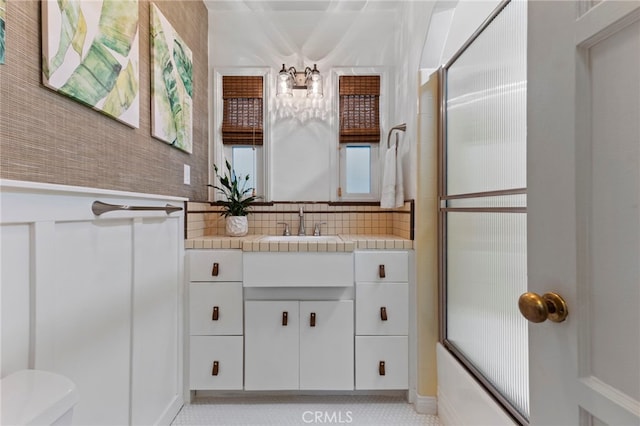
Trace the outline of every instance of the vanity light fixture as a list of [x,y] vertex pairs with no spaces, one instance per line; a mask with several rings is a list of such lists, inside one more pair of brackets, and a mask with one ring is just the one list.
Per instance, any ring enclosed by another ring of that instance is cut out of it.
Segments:
[[308,98],[313,98],[317,99],[323,97],[323,85],[322,78],[316,64],[315,63],[313,69],[306,67],[304,72],[298,72],[293,66],[287,69],[284,64],[277,77],[277,88],[276,95],[279,97],[293,97],[293,89],[306,89]]

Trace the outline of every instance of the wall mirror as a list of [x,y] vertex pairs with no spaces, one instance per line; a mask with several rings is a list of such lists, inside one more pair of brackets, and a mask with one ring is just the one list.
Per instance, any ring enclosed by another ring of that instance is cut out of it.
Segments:
[[[388,73],[385,67],[360,67],[334,68],[323,72],[324,86],[324,95],[322,99],[307,99],[305,90],[295,90],[292,97],[284,100],[276,96],[276,76],[278,70],[267,67],[231,67],[227,68],[214,68],[212,76],[212,99],[210,164],[224,165],[225,160],[229,160],[240,175],[249,174],[259,196],[265,201],[284,202],[308,201],[313,202],[342,201],[379,201],[380,157],[379,153],[385,139],[381,134],[381,142],[360,148],[353,144],[338,144],[339,126],[338,111],[339,107],[338,80],[341,75],[380,75],[381,86],[380,107],[380,128],[385,129],[388,106]],[[263,88],[262,145],[252,144],[250,139],[242,144],[223,143],[222,133],[224,109],[223,81],[225,76],[263,76]],[[217,191],[211,190],[210,199],[217,200]],[[345,191],[347,186],[355,190],[350,194]],[[213,184],[213,174],[209,181]]]

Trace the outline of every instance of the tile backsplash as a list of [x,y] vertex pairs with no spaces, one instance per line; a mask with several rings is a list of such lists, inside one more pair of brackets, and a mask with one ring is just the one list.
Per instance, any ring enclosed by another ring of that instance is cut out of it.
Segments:
[[[302,203],[272,203],[255,205],[248,216],[249,234],[282,235],[284,228],[279,222],[289,223],[291,235],[297,235],[299,223],[299,208],[303,207],[306,233],[312,235],[316,223],[321,223],[321,234],[326,235],[348,234],[353,235],[392,235],[413,240],[413,226],[414,205],[413,201],[406,201],[403,207],[396,209],[384,209],[370,203],[332,203],[324,202]],[[204,202],[189,202],[187,208],[187,223],[186,238],[196,238],[206,236],[225,236],[225,218],[220,215],[221,206]]]

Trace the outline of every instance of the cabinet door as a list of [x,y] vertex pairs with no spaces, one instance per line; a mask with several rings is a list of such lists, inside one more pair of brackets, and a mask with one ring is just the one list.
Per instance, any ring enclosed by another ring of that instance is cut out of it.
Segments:
[[408,335],[408,283],[356,283],[356,334],[361,335]]
[[245,390],[287,390],[298,389],[299,312],[298,301],[246,301],[245,306]]
[[193,390],[242,390],[243,348],[242,336],[191,336],[190,341],[190,374],[189,387]]
[[352,390],[354,386],[354,335],[353,300],[345,301],[308,301],[300,302],[300,389],[309,390]]
[[191,283],[189,287],[189,314],[190,322],[189,327],[191,335],[242,335],[242,283]]

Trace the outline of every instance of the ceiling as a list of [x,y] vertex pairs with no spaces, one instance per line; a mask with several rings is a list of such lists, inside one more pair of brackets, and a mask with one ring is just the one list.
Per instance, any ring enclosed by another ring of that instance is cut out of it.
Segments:
[[396,10],[407,0],[205,0],[205,4],[210,11],[227,11],[282,12],[326,12],[349,11],[372,10]]
[[[378,56],[387,55],[402,25],[405,7],[409,4],[410,0],[203,0],[214,20],[210,22],[210,30],[214,40],[224,40],[229,45],[234,44],[235,55],[250,58],[252,54],[244,48],[260,45],[253,51],[260,50],[263,54],[271,49],[272,56],[297,66],[312,61],[319,64],[354,63],[349,57],[357,56],[356,52],[364,48],[381,50]],[[233,61],[217,57],[221,62],[227,64]],[[372,60],[371,63],[387,63],[382,60]],[[255,59],[247,62],[261,63]],[[215,53],[220,54],[219,47]]]

